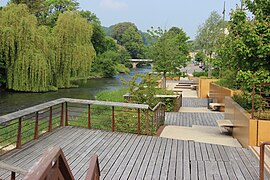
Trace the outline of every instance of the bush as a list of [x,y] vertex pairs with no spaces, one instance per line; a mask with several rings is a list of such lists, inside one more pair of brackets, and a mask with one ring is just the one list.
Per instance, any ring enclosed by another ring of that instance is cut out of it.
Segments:
[[194,77],[208,76],[208,72],[194,72],[192,73]]

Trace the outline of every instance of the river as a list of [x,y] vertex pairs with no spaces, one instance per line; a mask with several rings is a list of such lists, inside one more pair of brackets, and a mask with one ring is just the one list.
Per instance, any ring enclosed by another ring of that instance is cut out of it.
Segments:
[[132,69],[129,75],[123,74],[119,74],[112,78],[105,78],[85,80],[80,80],[73,83],[79,86],[78,88],[60,89],[56,92],[36,93],[23,93],[19,92],[1,91],[0,94],[0,116],[9,113],[36,105],[42,103],[52,100],[60,98],[73,98],[88,99],[92,100],[95,99],[95,95],[99,92],[105,90],[117,89],[123,86],[120,78],[129,79],[136,74],[143,74],[151,71],[150,67],[144,67],[142,68]]

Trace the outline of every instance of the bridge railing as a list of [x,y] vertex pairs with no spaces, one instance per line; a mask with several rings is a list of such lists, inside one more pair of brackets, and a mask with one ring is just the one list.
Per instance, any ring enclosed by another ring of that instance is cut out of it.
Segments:
[[159,103],[155,108],[151,109],[148,105],[140,104],[109,102],[88,100],[76,99],[62,98],[35,106],[9,114],[0,117],[0,156],[8,152],[13,149],[19,149],[25,144],[37,139],[47,133],[52,131],[57,128],[65,126],[72,126],[93,129],[133,133],[140,135],[155,135],[157,129],[164,123],[165,115],[165,104]]

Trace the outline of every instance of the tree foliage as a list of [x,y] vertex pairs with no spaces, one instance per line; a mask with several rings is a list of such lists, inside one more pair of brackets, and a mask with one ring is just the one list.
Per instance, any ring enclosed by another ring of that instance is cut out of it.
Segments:
[[[242,9],[238,8],[231,13],[231,18],[228,27],[229,34],[220,39],[218,53],[220,61],[219,62],[219,66],[228,69],[236,74],[240,70],[245,71],[249,71],[254,72],[262,70],[260,69],[270,70],[270,48],[269,44],[270,38],[270,32],[269,1],[258,1],[245,1],[244,8]],[[233,80],[225,75],[224,77],[227,81],[231,82]],[[246,9],[253,14],[252,18],[247,14],[248,12],[243,9]]]
[[176,75],[180,75],[180,68],[182,68],[186,64],[189,59],[188,43],[187,42],[189,38],[183,30],[179,28],[174,27],[169,30],[170,31],[162,30],[163,29],[159,28],[156,30],[153,29],[148,31],[152,37],[156,40],[155,41],[150,48],[150,56],[154,61],[154,69],[158,72],[162,72],[166,77],[166,73],[171,73]]
[[144,58],[145,48],[145,44],[144,46],[142,36],[138,30],[138,29],[135,24],[128,22],[122,22],[124,23],[119,23],[113,26],[112,29],[112,34],[111,34],[114,39],[116,39],[118,44],[126,48],[129,53],[130,53],[131,57],[136,59],[139,58]]
[[212,67],[211,66],[213,62],[212,62],[214,57],[213,56],[215,53],[217,48],[218,40],[224,33],[225,29],[225,24],[221,16],[215,11],[213,11],[203,25],[198,28],[197,34],[195,42],[196,42],[197,46],[199,46],[201,50],[203,50],[206,55],[207,55],[208,59],[208,77],[211,77],[211,71]]
[[26,5],[18,5],[12,4],[0,10],[0,61],[5,67],[6,85],[8,89],[12,89],[18,91],[25,91],[38,92],[71,86],[70,81],[72,78],[83,77],[87,77],[90,69],[92,59],[95,53],[91,41],[86,37],[91,37],[92,31],[92,27],[82,18],[77,14],[69,12],[62,14],[59,18],[55,27],[52,32],[46,26],[38,26],[37,19],[35,16],[30,14]]

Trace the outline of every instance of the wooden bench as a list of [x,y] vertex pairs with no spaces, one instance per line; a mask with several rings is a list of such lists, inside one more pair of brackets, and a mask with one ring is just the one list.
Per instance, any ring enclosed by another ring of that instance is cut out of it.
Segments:
[[222,129],[223,128],[227,129],[230,133],[231,132],[233,127],[234,127],[233,122],[232,124],[231,120],[227,120],[225,119],[223,120],[218,120],[216,121],[220,130],[221,134],[223,132]]
[[220,109],[225,107],[225,104],[223,103],[210,103],[209,106],[211,109],[215,111],[220,110]]

